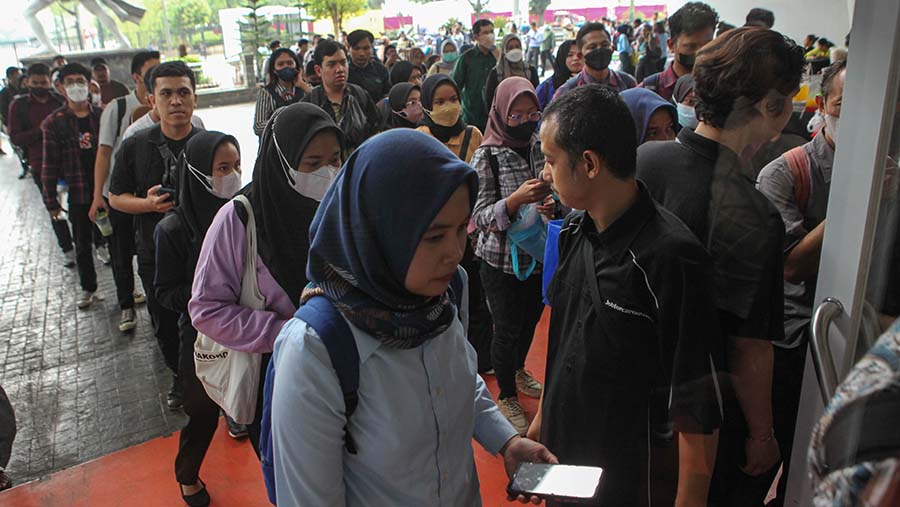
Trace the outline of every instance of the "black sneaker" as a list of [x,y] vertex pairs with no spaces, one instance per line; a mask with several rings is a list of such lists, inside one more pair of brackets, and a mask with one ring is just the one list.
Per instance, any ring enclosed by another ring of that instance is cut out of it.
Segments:
[[226,422],[228,429],[229,436],[235,439],[239,439],[244,438],[248,436],[248,430],[247,425],[237,423],[230,417],[226,413]]
[[174,411],[183,408],[183,390],[181,380],[177,375],[173,375],[173,380],[172,385],[167,395],[167,405],[169,409]]

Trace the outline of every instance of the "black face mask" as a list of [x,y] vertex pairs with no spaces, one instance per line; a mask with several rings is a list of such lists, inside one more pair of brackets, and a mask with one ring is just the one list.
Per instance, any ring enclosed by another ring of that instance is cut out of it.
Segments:
[[506,125],[506,130],[509,135],[515,139],[524,141],[526,140],[530,140],[536,129],[538,124],[538,121],[529,121],[514,127]]
[[678,53],[677,58],[679,64],[688,69],[692,69],[695,63],[696,57],[695,53],[690,55]]
[[49,96],[50,92],[50,88],[35,87],[30,88],[30,93],[36,97],[41,98]]
[[585,64],[593,70],[600,71],[607,69],[611,61],[613,50],[610,48],[597,48],[584,55]]
[[281,81],[288,82],[294,82],[299,72],[296,68],[290,67],[284,67],[276,71],[276,75]]

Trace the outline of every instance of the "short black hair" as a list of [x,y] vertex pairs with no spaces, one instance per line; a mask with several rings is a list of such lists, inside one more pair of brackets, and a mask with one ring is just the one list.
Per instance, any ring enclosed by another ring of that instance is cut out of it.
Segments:
[[57,54],[59,55],[55,55],[52,60],[54,63],[59,60],[66,60],[65,56],[61,55]]
[[20,72],[22,70],[18,67],[12,66],[11,67],[7,67],[5,72],[7,78],[11,78],[16,72]]
[[486,26],[494,26],[493,21],[489,19],[482,18],[475,21],[472,28],[473,36],[476,37],[480,34],[481,27]]
[[316,74],[315,69],[316,63],[314,60],[310,60],[307,64],[305,71],[306,76],[315,76]]
[[822,71],[822,78],[820,91],[823,97],[827,99],[832,92],[834,79],[845,69],[847,64],[846,60],[838,60]]
[[152,85],[152,75],[153,71],[158,65],[158,64],[149,68],[145,74],[143,75],[143,79],[145,88],[149,92],[147,93],[151,93]]
[[310,42],[309,40],[305,38],[300,38],[297,43],[298,47],[303,45],[305,44],[309,44]]
[[729,31],[703,47],[698,53],[692,73],[695,79],[695,108],[697,116],[700,120],[714,127],[739,126],[745,122],[745,117],[754,115],[753,106],[774,90],[782,95],[784,101],[791,102],[790,96],[799,86],[805,66],[804,49],[777,31],[759,27],[741,27]]
[[753,8],[747,14],[745,22],[745,26],[757,26],[771,29],[775,23],[775,18],[774,13],[770,10],[762,8]]
[[91,68],[94,68],[99,65],[108,65],[107,60],[106,62],[105,58],[100,57],[96,57],[96,58],[91,59],[90,64]]
[[196,89],[196,77],[193,71],[182,61],[168,61],[155,66],[150,74],[150,84],[148,87],[148,93],[154,93],[156,88],[156,79],[163,77],[188,77],[190,81],[192,90]]
[[701,2],[689,2],[676,11],[668,20],[668,26],[671,38],[674,42],[681,34],[691,34],[709,28],[715,30],[718,22],[718,14],[714,9],[705,3]]
[[814,43],[819,37],[815,34],[811,34],[813,33],[806,35],[805,39],[808,40],[813,40]]
[[279,40],[274,40],[269,43],[269,49],[272,50],[276,49],[276,48],[281,46],[281,41]]
[[27,76],[33,76],[37,75],[50,76],[50,71],[49,67],[45,64],[41,63],[34,63],[27,68]]
[[370,43],[374,43],[374,36],[369,30],[358,29],[351,32],[347,37],[347,41],[348,45],[352,48],[356,46],[359,43],[366,39],[370,40]]
[[331,56],[335,54],[339,51],[344,51],[346,57],[346,50],[343,45],[331,39],[326,39],[318,43],[314,52],[313,59],[317,65],[321,66],[325,57]]
[[57,79],[60,83],[64,83],[66,77],[73,75],[83,75],[89,83],[92,78],[91,73],[86,67],[79,63],[74,62],[67,64],[60,69],[58,73]]
[[612,40],[608,31],[605,26],[601,23],[597,22],[591,22],[583,25],[579,30],[576,37],[576,46],[580,49],[582,48],[584,43],[583,38],[587,36],[590,33],[597,31],[601,31],[605,33],[610,40]]
[[609,170],[615,177],[624,180],[634,177],[636,165],[637,136],[633,118],[627,106],[617,93],[600,84],[592,84],[576,88],[552,101],[543,114],[544,129],[548,122],[554,122],[557,128],[554,138],[555,143],[567,153],[573,169],[585,150],[593,151],[603,160]]
[[834,45],[831,41],[824,37],[818,39],[817,44],[825,45],[828,49],[829,48],[833,47]]
[[160,55],[159,51],[140,51],[134,55],[131,62],[131,73],[140,75],[141,69],[149,60],[160,60]]

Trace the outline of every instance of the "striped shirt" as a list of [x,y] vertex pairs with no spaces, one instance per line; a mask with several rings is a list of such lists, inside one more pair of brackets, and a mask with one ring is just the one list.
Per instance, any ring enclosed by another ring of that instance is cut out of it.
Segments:
[[[257,94],[256,107],[254,117],[254,132],[257,136],[261,136],[265,128],[266,124],[278,107],[270,92],[268,86],[258,88]],[[287,102],[298,102],[303,96],[303,92],[301,89],[294,87],[292,99]],[[275,87],[275,93],[279,96],[284,96],[288,91],[286,87],[282,86],[280,82],[276,82]]]

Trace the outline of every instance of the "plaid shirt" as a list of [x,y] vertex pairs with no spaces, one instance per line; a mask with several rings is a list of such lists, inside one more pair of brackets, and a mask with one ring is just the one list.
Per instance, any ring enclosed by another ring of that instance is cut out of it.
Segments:
[[645,88],[656,93],[665,100],[672,101],[673,94],[675,85],[679,78],[673,69],[673,65],[669,65],[664,71],[647,77],[638,87]]
[[[43,159],[42,176],[44,200],[47,210],[53,212],[61,208],[57,198],[57,179],[65,178],[69,188],[69,203],[78,204],[91,204],[93,199],[94,167],[82,167],[78,119],[68,106],[63,106],[45,119],[41,126],[43,134]],[[95,151],[97,148],[101,109],[90,105],[90,140]]]
[[[506,198],[527,181],[538,176],[544,165],[544,158],[540,148],[540,143],[535,136],[531,148],[531,162],[525,160],[512,149],[505,147],[488,146],[479,148],[472,157],[470,164],[477,170],[479,181],[479,189],[473,214],[475,223],[480,233],[475,254],[490,265],[503,271],[508,274],[515,274],[513,269],[509,244],[506,231],[518,217],[510,217],[506,210]],[[497,201],[496,184],[490,165],[489,154],[494,154],[498,163],[498,173],[501,199]],[[532,258],[526,253],[519,249],[518,257],[520,270],[524,271],[531,264]],[[540,262],[533,272],[541,273]]]

